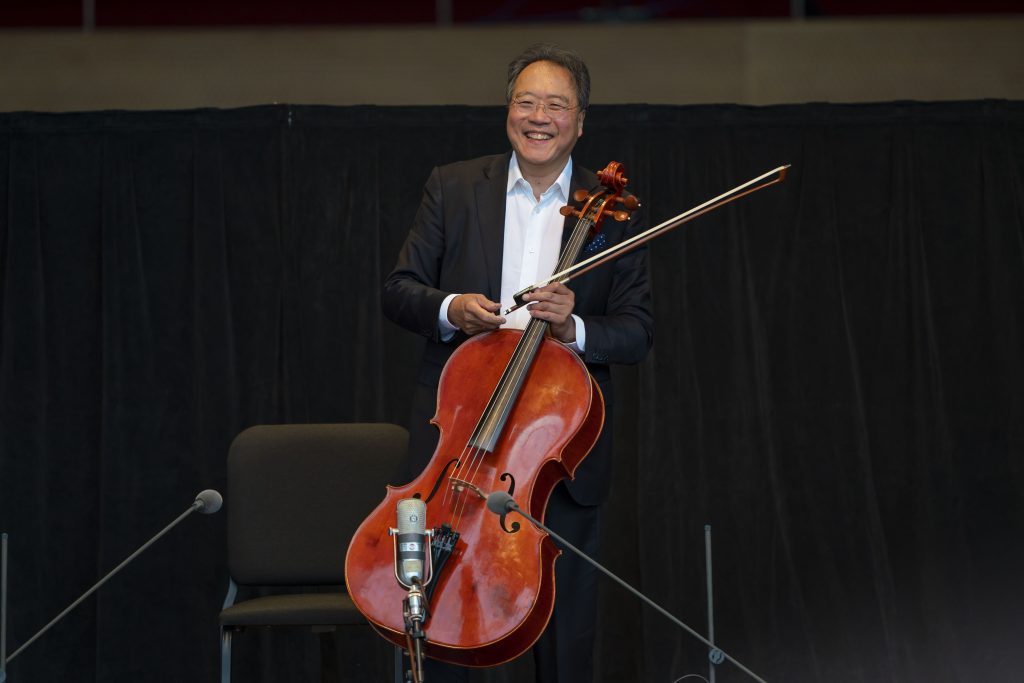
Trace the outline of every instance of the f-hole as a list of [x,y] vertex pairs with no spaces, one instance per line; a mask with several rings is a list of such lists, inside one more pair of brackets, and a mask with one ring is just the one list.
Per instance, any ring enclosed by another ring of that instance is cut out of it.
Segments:
[[[449,471],[460,462],[458,459],[452,459],[446,465],[439,476],[435,481],[429,495],[425,501],[425,503],[429,503],[435,496],[443,481],[447,480]],[[418,492],[413,494],[412,498],[421,498],[421,493]]]
[[[500,514],[500,525],[503,531],[510,534],[518,532],[521,526],[519,522],[512,522],[511,527],[506,526],[506,514]],[[515,478],[510,472],[505,472],[498,478],[502,481],[508,481],[508,488],[507,492],[510,496],[513,495],[515,488]]]

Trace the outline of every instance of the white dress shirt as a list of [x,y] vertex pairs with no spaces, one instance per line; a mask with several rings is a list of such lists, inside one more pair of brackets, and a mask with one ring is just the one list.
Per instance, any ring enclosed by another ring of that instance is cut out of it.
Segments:
[[[556,267],[560,250],[564,219],[558,210],[568,202],[572,169],[571,157],[553,184],[537,200],[529,183],[522,175],[514,152],[510,158],[506,195],[504,235],[500,300],[502,311],[513,305],[515,293],[551,275]],[[438,321],[442,339],[449,340],[457,328],[449,322],[447,314],[449,304],[458,294],[450,294],[441,305]],[[523,329],[531,319],[526,306],[506,316],[502,328]],[[585,347],[585,326],[579,316],[573,315],[576,327],[576,340],[568,346],[577,352],[582,352]]]

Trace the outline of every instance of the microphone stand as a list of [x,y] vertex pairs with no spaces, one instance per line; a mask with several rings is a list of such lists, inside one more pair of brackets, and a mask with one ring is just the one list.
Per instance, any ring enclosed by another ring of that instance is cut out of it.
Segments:
[[3,532],[0,536],[0,683],[4,683],[6,679],[6,615],[7,593],[7,568],[8,534]]
[[733,657],[716,646],[693,629],[610,571],[546,526],[522,510],[511,496],[503,491],[496,491],[486,496],[488,509],[501,516],[504,526],[504,516],[511,511],[515,511],[539,529],[547,533],[565,547],[615,581],[645,603],[666,617],[677,626],[693,636],[712,649],[712,653],[720,653],[723,658],[729,660],[741,670],[760,683],[767,683],[765,681]]
[[[39,638],[47,631],[144,551],[188,516],[197,510],[205,514],[211,514],[219,510],[223,501],[221,495],[215,490],[203,490],[189,508],[129,556],[61,612],[3,661],[4,665],[12,660]],[[6,560],[4,566],[4,577],[6,580]],[[6,550],[6,534],[4,534],[4,544]],[[5,680],[5,673],[4,678],[0,678],[0,683]]]
[[426,634],[422,627],[425,619],[425,602],[419,581],[414,581],[408,592],[407,596],[403,601],[403,609],[407,646],[407,650],[409,654],[412,679],[412,683],[423,683],[423,658],[422,645],[426,640]]
[[[390,528],[388,532],[394,539],[394,550],[396,561],[395,576],[400,586],[408,591],[402,603],[406,641],[406,650],[410,659],[410,671],[411,683],[423,683],[423,645],[426,641],[426,634],[423,626],[429,614],[428,602],[422,588],[433,579],[433,566],[431,544],[435,531],[431,529],[423,531],[425,549],[424,562],[426,578],[421,582],[417,576],[406,582],[398,572],[398,539],[400,532],[398,528]],[[396,667],[401,660],[401,657],[396,657]],[[404,675],[402,680],[409,681]]]

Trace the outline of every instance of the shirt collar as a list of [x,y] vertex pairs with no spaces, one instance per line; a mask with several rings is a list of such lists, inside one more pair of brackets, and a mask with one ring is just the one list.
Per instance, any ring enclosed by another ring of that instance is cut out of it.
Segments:
[[[528,183],[523,176],[517,160],[514,150],[509,163],[508,179],[506,189],[506,194],[512,193],[517,186],[521,186],[525,192],[532,197],[532,191]],[[568,202],[573,165],[571,156],[552,187],[557,187],[561,194],[561,198],[564,202]],[[550,188],[544,192],[546,194],[552,190]]]

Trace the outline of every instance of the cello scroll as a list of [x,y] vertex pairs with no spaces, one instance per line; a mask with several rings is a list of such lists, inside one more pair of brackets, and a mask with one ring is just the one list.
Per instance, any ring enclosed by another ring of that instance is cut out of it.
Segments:
[[[592,239],[599,232],[602,221],[609,216],[620,222],[628,220],[630,213],[640,207],[640,201],[633,195],[622,196],[628,181],[624,168],[620,162],[612,161],[597,174],[601,185],[592,193],[582,189],[576,191],[573,196],[574,201],[583,205],[578,209],[570,205],[560,208],[560,214],[567,217],[574,216],[579,219],[579,224],[587,226],[586,239]],[[529,303],[522,298],[527,294],[553,281],[553,277],[545,282],[528,287],[513,295],[514,305],[503,312],[505,316]],[[576,245],[576,254],[583,244]],[[572,249],[573,245],[567,245],[567,249]]]

